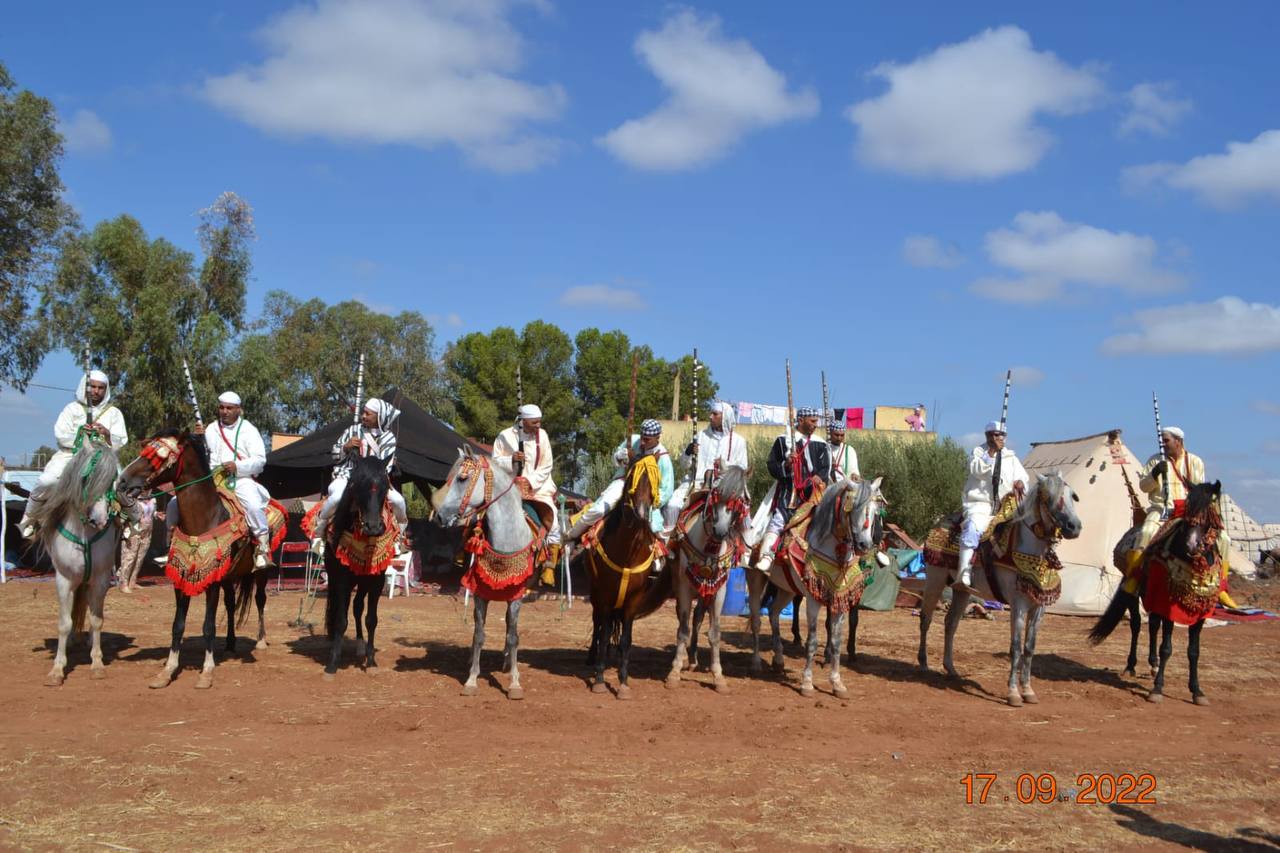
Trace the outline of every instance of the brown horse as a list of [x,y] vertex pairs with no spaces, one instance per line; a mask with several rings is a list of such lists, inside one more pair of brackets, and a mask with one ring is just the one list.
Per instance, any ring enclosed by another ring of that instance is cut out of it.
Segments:
[[[264,612],[266,597],[267,571],[253,572],[254,543],[242,518],[236,520],[228,510],[215,483],[206,443],[203,437],[172,430],[160,434],[145,443],[139,456],[120,473],[116,493],[130,501],[164,483],[172,483],[180,515],[165,572],[175,586],[175,612],[168,658],[161,672],[148,685],[153,688],[163,688],[171,682],[179,666],[179,652],[191,598],[203,592],[206,604],[203,631],[205,659],[196,687],[204,690],[212,686],[215,661],[213,650],[219,592],[224,592],[227,621],[226,652],[236,651],[235,629],[246,619],[254,582],[259,625],[256,649],[267,648]],[[274,550],[283,534],[282,516],[277,505],[270,513]],[[237,591],[241,605],[236,613]]]
[[617,699],[632,699],[628,679],[628,668],[633,622],[656,611],[672,593],[672,565],[666,561],[658,578],[650,577],[650,568],[663,547],[651,526],[653,496],[658,486],[658,472],[652,456],[642,456],[632,463],[625,476],[626,487],[622,498],[603,519],[595,535],[588,533],[583,539],[583,548],[575,558],[590,578],[593,624],[592,640],[587,663],[594,668],[593,693],[607,692],[604,676],[609,650],[616,648],[619,654]]

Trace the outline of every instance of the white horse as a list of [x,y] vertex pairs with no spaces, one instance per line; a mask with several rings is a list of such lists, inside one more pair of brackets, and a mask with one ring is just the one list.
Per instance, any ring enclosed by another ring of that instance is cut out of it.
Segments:
[[[526,517],[521,496],[510,473],[491,464],[489,458],[473,454],[469,448],[459,449],[459,457],[435,501],[437,516],[444,527],[483,524],[484,539],[492,554],[513,555],[528,552],[534,544],[534,536]],[[471,666],[461,694],[470,696],[476,694],[481,654],[485,638],[484,628],[489,600],[506,600],[506,638],[503,669],[511,674],[506,696],[513,700],[523,699],[518,667],[518,621],[521,603],[528,577],[496,596],[478,578],[474,592],[474,631],[471,652]],[[475,571],[474,561],[481,558],[473,554],[468,576]]]
[[56,587],[59,600],[58,644],[52,667],[45,680],[46,686],[60,686],[65,680],[68,638],[72,631],[83,631],[87,611],[91,635],[91,678],[105,678],[101,644],[101,634],[104,617],[104,600],[115,568],[118,528],[111,515],[109,494],[118,474],[118,462],[111,448],[86,438],[59,478],[29,510],[29,516],[40,528],[39,538],[56,571]]
[[[880,491],[882,477],[871,481],[840,480],[827,486],[812,515],[805,538],[810,553],[820,555],[824,560],[850,566],[874,548],[880,537],[881,513],[885,500]],[[806,697],[814,695],[812,670],[818,643],[818,616],[822,606],[831,606],[832,602],[819,600],[796,575],[789,556],[780,552],[766,579],[779,589],[768,609],[773,643],[772,667],[777,674],[786,671],[779,617],[782,610],[795,594],[805,596],[808,631],[805,666],[799,691]],[[830,681],[834,695],[842,699],[849,696],[840,676],[840,653],[848,613],[837,607],[837,615],[830,622],[826,650]],[[767,584],[763,573],[753,568],[747,571],[749,592],[752,645],[751,671],[758,674],[762,669],[759,644],[761,603]],[[832,560],[843,553],[843,560]]]
[[[1040,560],[1059,537],[1075,539],[1083,528],[1073,505],[1080,498],[1065,482],[1060,472],[1055,470],[1039,476],[1008,523],[1018,525],[1014,549],[1026,558]],[[1024,703],[1034,704],[1039,701],[1031,685],[1031,666],[1039,626],[1046,606],[1027,592],[1012,570],[998,566],[994,573],[1001,598],[1011,605],[1010,634],[1010,668],[1007,701],[1010,706],[1019,707]],[[921,671],[928,671],[927,636],[933,614],[947,581],[949,570],[929,564],[926,568],[926,583],[920,610],[920,635],[918,662]],[[955,588],[945,622],[944,668],[949,676],[958,677],[953,662],[954,637],[960,621],[967,608],[969,592]],[[990,553],[984,543],[975,554],[975,566],[982,566]],[[987,587],[985,572],[975,572],[974,581]]]
[[[705,604],[709,598],[700,594],[699,586],[715,586],[708,609],[710,613],[709,640],[714,687],[720,694],[729,692],[720,664],[720,620],[726,589],[728,572],[743,549],[744,522],[749,516],[746,470],[737,466],[728,466],[711,488],[701,509],[683,521],[687,526],[676,531],[677,543],[674,549],[674,577],[678,622],[675,658],[666,680],[666,687],[678,688],[689,654],[692,612],[695,597]],[[693,573],[702,576],[694,581]]]

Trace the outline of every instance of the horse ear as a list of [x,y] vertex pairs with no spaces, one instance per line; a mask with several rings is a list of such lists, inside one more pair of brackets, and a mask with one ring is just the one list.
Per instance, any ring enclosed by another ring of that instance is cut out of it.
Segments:
[[1041,484],[1045,480],[1045,476],[1037,472],[1035,475],[1037,479],[1037,484]]
[[1221,484],[1220,480],[1214,482],[1213,489],[1213,494],[1216,496],[1220,495],[1221,491]]
[[870,486],[873,491],[879,491],[884,478],[882,477],[878,477],[870,483]]

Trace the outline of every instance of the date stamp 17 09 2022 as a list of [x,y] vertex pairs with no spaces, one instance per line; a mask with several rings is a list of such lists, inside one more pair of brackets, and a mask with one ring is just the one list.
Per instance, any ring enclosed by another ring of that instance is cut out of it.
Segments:
[[1051,773],[1032,774],[1023,772],[1016,779],[1012,793],[1000,789],[998,773],[968,773],[960,781],[963,787],[966,804],[982,805],[992,802],[1045,803],[1156,805],[1157,780],[1153,774],[1135,774],[1126,772],[1117,774],[1107,773],[1083,773],[1076,776],[1073,784],[1060,784],[1056,775]]

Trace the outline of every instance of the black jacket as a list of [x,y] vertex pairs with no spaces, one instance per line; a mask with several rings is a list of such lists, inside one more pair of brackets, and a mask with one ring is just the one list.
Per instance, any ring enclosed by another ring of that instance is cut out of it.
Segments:
[[[768,456],[767,465],[770,474],[777,482],[774,499],[774,507],[793,508],[811,496],[812,484],[806,484],[793,499],[793,471],[787,458],[789,449],[786,436],[779,436],[775,441]],[[806,438],[798,433],[795,440],[801,448],[801,462],[803,475],[806,481],[812,476],[817,476],[825,483],[831,483],[831,463],[829,446],[822,439],[813,437]]]

